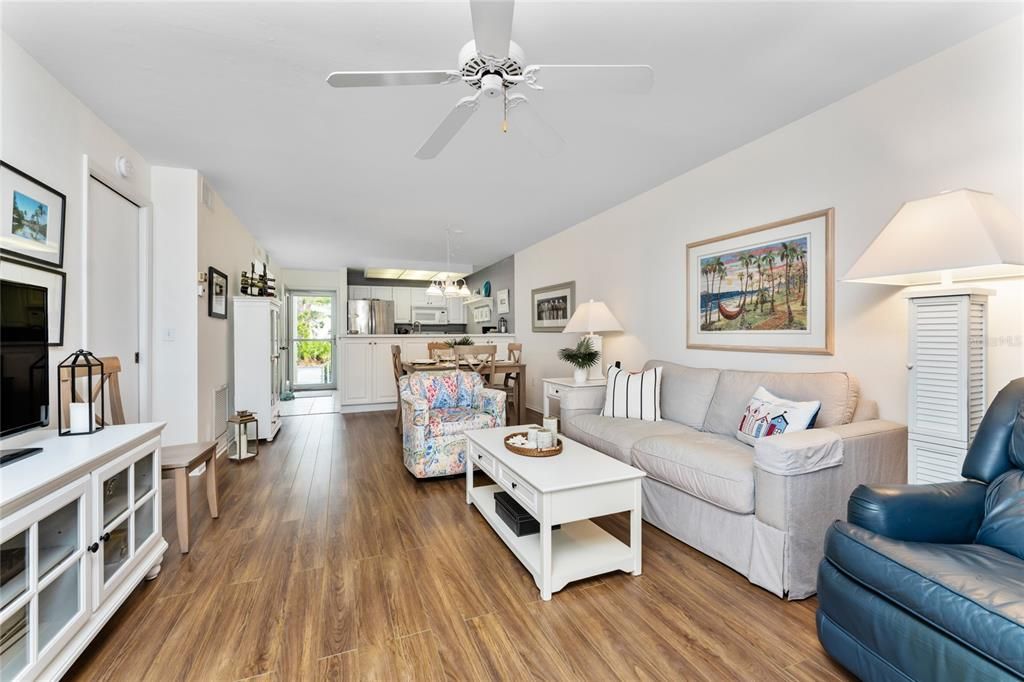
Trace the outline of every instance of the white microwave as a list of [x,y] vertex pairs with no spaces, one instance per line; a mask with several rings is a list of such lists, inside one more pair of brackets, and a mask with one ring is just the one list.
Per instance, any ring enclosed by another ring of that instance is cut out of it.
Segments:
[[443,325],[447,324],[447,312],[446,308],[440,307],[413,307],[412,310],[411,320],[413,323],[418,322],[425,325]]

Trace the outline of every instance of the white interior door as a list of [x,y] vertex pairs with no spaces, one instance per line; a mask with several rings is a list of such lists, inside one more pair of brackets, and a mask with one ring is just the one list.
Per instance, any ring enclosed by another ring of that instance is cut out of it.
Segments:
[[122,364],[119,380],[126,423],[137,423],[139,419],[139,366],[136,355],[140,350],[139,307],[140,276],[139,257],[139,207],[95,179],[89,178],[87,268],[88,280],[87,335],[89,350],[98,357],[117,356]]

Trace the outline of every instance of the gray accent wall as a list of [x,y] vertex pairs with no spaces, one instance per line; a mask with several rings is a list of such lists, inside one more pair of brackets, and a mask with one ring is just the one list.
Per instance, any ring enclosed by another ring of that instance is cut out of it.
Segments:
[[467,319],[466,329],[469,334],[482,334],[481,326],[497,327],[499,317],[504,317],[508,323],[508,332],[513,333],[515,329],[515,256],[513,255],[473,273],[467,277],[467,286],[475,293],[481,288],[484,282],[489,280],[491,284],[491,298],[496,299],[498,289],[509,289],[509,312],[501,315],[497,314],[497,305],[496,300],[492,301],[492,318],[490,322],[481,324]]

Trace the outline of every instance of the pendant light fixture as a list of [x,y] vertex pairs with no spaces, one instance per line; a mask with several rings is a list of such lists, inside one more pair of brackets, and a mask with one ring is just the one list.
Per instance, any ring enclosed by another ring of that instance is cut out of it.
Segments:
[[448,228],[446,232],[446,260],[447,268],[444,279],[432,280],[426,290],[426,296],[442,296],[446,298],[467,298],[472,294],[463,278],[453,279],[451,275],[451,260],[453,249],[453,234],[461,234],[461,232]]

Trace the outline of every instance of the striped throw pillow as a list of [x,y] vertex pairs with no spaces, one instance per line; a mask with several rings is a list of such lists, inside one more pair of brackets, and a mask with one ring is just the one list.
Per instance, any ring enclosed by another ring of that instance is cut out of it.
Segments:
[[608,370],[605,406],[602,413],[605,416],[619,418],[639,419],[647,421],[661,421],[660,394],[663,367],[655,367],[643,372],[628,372],[610,365]]

